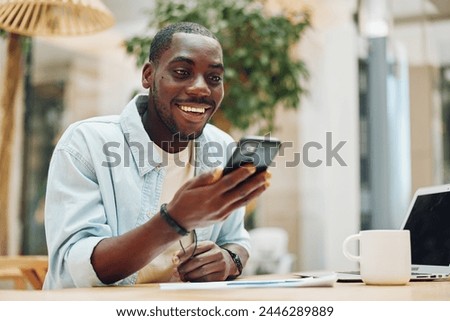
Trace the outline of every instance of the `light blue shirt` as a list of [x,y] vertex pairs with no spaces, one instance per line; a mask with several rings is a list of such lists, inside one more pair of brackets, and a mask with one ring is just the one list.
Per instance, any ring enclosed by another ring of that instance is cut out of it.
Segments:
[[[46,197],[45,216],[45,224],[49,261],[49,267],[43,289],[51,289],[73,287],[88,287],[104,285],[97,276],[91,263],[91,256],[94,248],[102,239],[118,236],[143,224],[159,211],[159,200],[165,175],[164,162],[159,153],[153,149],[153,144],[145,130],[138,110],[146,107],[148,96],[142,95],[135,97],[126,107],[121,115],[97,117],[75,123],[68,128],[56,146],[50,164]],[[196,139],[195,176],[219,166],[224,166],[235,145],[231,137],[217,128],[208,124],[200,137]],[[244,207],[234,212],[224,221],[205,228],[196,229],[198,241],[210,240],[216,242],[219,246],[229,243],[239,244],[249,252],[250,248],[249,236],[243,225]],[[135,284],[137,277],[137,273],[115,283],[119,285]]]

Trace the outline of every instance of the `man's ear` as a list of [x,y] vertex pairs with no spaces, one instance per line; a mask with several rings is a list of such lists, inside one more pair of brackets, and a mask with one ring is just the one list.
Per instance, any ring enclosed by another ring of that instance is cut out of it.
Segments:
[[148,62],[144,65],[142,72],[142,85],[145,89],[149,89],[152,83],[154,70],[154,66],[152,63]]

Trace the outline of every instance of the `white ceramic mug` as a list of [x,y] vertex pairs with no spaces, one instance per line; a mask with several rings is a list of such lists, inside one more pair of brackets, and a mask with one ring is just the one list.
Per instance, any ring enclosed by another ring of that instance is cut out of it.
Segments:
[[[404,285],[410,280],[411,274],[411,259],[410,236],[409,230],[367,230],[347,237],[343,243],[343,254],[350,260],[359,262],[361,277],[365,284],[378,285]],[[351,254],[348,249],[349,243],[356,240],[359,240],[359,255]]]

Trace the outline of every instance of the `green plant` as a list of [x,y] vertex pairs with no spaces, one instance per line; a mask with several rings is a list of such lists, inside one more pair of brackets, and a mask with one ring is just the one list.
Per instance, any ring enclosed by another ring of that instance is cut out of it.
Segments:
[[[273,130],[276,107],[280,104],[287,108],[298,108],[301,97],[305,92],[304,83],[308,76],[307,68],[301,60],[291,55],[292,47],[299,42],[304,32],[310,25],[309,14],[305,12],[290,13],[289,15],[268,15],[263,12],[263,2],[256,0],[193,0],[189,1],[177,0],[156,0],[155,7],[150,14],[149,28],[154,31],[168,24],[181,21],[190,21],[202,24],[214,32],[222,45],[226,70],[225,77],[225,96],[221,109],[222,115],[230,122],[232,127],[243,130],[254,126],[264,133]],[[127,52],[136,56],[138,65],[142,65],[147,59],[152,36],[137,36],[126,40],[125,44]]]

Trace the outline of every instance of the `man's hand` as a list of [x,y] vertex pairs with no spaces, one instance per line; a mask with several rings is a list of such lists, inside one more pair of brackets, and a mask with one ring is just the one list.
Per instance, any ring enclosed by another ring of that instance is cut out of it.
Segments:
[[[238,273],[237,268],[227,251],[223,249],[213,242],[209,241],[202,242],[199,242],[196,249],[194,244],[192,244],[186,248],[186,254],[181,251],[175,254],[173,261],[178,264],[175,273],[179,275],[180,280],[185,282],[189,281],[193,282],[218,281],[224,281],[231,275]],[[195,248],[195,253],[193,257],[191,256]]]
[[172,200],[167,206],[167,210],[174,219],[178,223],[187,230],[191,230],[195,228],[205,227],[226,219],[231,212],[236,209],[247,204],[249,201],[258,196],[270,185],[271,174],[266,171],[254,175],[257,168],[251,166],[239,168],[228,174],[223,176],[221,169],[203,174],[190,180],[179,189]]

